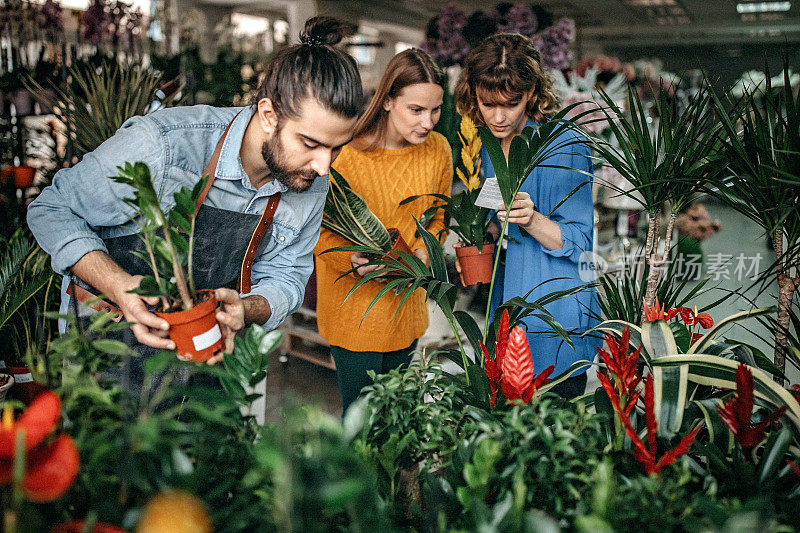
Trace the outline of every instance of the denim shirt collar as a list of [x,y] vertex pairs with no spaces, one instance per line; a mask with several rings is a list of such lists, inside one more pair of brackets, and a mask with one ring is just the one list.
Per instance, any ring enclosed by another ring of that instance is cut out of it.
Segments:
[[[242,165],[240,151],[246,129],[256,110],[256,106],[248,106],[243,108],[234,118],[222,147],[219,160],[216,169],[216,178],[234,181],[239,179],[245,188],[255,191],[253,186]],[[278,192],[284,192],[288,190],[286,186],[277,180],[273,179],[258,189],[258,193],[268,196]]]

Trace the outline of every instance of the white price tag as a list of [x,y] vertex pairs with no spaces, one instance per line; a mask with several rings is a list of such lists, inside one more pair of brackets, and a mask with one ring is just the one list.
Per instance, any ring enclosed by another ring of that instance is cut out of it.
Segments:
[[205,349],[211,346],[221,338],[221,331],[218,324],[215,324],[213,328],[192,338],[195,350],[200,351]]
[[475,205],[477,206],[495,210],[503,205],[503,198],[496,178],[492,177],[486,179],[476,199]]
[[31,373],[26,373],[24,374],[15,374],[14,377],[16,383],[29,383],[34,381]]

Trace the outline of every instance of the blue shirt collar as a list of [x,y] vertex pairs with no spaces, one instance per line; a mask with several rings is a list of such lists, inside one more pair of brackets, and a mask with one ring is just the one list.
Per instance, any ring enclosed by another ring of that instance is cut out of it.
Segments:
[[[234,118],[222,147],[219,160],[216,169],[216,178],[233,181],[240,180],[243,186],[248,189],[255,190],[242,165],[240,151],[246,129],[256,110],[255,106],[243,107]],[[273,180],[260,187],[259,192],[268,195],[289,190],[286,186],[277,180]]]

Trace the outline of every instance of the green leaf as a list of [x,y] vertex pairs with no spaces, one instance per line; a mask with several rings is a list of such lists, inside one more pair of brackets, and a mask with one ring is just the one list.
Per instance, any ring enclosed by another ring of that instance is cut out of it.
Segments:
[[678,348],[671,330],[667,323],[663,320],[657,320],[655,321],[647,321],[643,323],[641,330],[642,341],[649,355],[654,359],[662,356],[679,354]]
[[688,386],[688,366],[680,366],[678,367],[654,367],[652,371],[654,382],[654,407],[658,424],[658,433],[661,438],[671,438],[680,431],[686,406]]
[[763,455],[759,464],[759,481],[762,485],[774,479],[779,468],[783,466],[786,455],[793,440],[792,431],[785,427],[771,432],[764,449]]
[[775,307],[765,307],[737,313],[729,316],[724,319],[719,321],[706,332],[702,338],[695,342],[687,353],[691,354],[696,353],[705,353],[705,349],[722,330],[728,325],[741,320],[766,315],[775,312]]

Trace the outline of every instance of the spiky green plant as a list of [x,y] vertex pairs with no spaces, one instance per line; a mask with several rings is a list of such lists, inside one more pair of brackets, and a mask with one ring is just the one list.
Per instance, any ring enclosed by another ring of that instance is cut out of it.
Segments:
[[[629,87],[627,102],[630,113],[626,114],[605,92],[599,91],[607,106],[602,109],[607,118],[613,142],[594,138],[595,148],[606,162],[633,185],[630,190],[608,185],[640,203],[650,216],[645,251],[645,257],[650,267],[645,294],[646,301],[651,306],[656,295],[661,275],[661,266],[669,257],[673,227],[678,214],[699,190],[708,177],[718,169],[713,151],[717,135],[714,110],[708,91],[702,91],[690,99],[685,109],[679,112],[676,103],[661,92],[654,102],[654,111],[658,118],[655,128],[648,126],[653,119],[635,91]],[[669,201],[671,207],[664,239],[664,251],[662,255],[657,254],[661,238],[659,222],[663,206]]]
[[728,178],[715,194],[718,198],[762,227],[771,238],[776,255],[775,273],[779,290],[777,323],[774,340],[774,362],[782,372],[785,368],[786,348],[792,302],[800,282],[800,96],[793,93],[789,77],[788,57],[784,54],[784,88],[773,92],[768,67],[766,74],[766,91],[762,94],[749,93],[728,112],[722,100],[712,92],[713,101],[718,113],[723,133],[723,141],[718,151],[727,163]]
[[25,82],[37,98],[54,109],[56,113],[74,137],[76,146],[81,153],[91,152],[118,130],[126,120],[137,115],[143,115],[159,107],[166,107],[174,103],[177,91],[169,95],[160,94],[161,74],[145,66],[131,63],[104,62],[99,68],[89,64],[80,64],[69,67],[67,82],[51,81],[49,87],[45,88],[31,78]]

